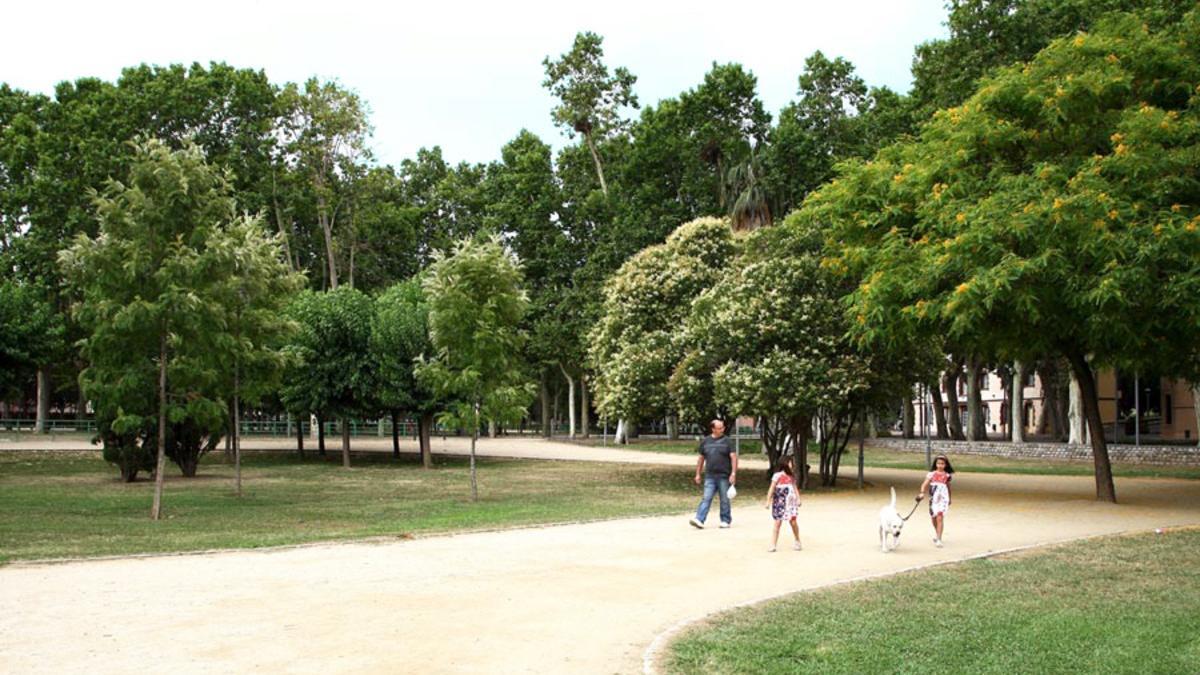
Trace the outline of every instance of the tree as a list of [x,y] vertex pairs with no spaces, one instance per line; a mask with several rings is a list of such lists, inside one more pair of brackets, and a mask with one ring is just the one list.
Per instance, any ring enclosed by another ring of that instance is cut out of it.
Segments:
[[823,266],[824,242],[820,228],[800,223],[793,217],[776,227],[757,230],[739,239],[727,273],[693,302],[682,331],[688,354],[681,368],[711,373],[711,383],[679,371],[671,379],[672,393],[682,407],[689,400],[710,398],[731,415],[752,415],[760,420],[764,448],[772,465],[790,449],[803,482],[807,481],[810,430],[815,419],[821,431],[819,471],[823,485],[832,485],[855,420],[861,413],[903,393],[914,360],[861,350],[847,337],[848,327],[841,305],[849,285]]
[[1193,332],[1200,313],[1200,188],[1194,162],[1200,138],[1200,97],[1194,89],[1200,70],[1200,13],[1192,10],[1175,26],[1152,32],[1138,15],[1118,15],[1101,21],[1095,32],[1056,40],[1027,64],[1000,69],[962,106],[937,113],[915,142],[892,145],[869,162],[848,165],[843,175],[807,200],[803,217],[831,226],[830,238],[845,243],[829,264],[863,280],[851,297],[853,322],[860,341],[885,345],[912,333],[938,334],[981,353],[1024,362],[1052,354],[1066,359],[1080,386],[1093,448],[1098,499],[1116,501],[1092,369],[1107,366],[1192,377],[1199,358]]
[[419,359],[434,352],[429,336],[429,307],[420,277],[414,277],[390,287],[376,299],[371,334],[371,345],[378,367],[378,397],[383,408],[392,414],[393,426],[393,455],[399,457],[398,420],[400,414],[409,413],[417,416],[419,446],[424,468],[431,468],[430,437],[435,413],[440,409],[441,402],[434,391],[416,377],[416,369]]
[[999,67],[1030,60],[1054,39],[1091,29],[1099,18],[1117,11],[1145,10],[1142,15],[1152,27],[1166,26],[1176,21],[1189,9],[1189,3],[1170,0],[950,0],[948,21],[949,37],[923,43],[916,48],[913,59],[913,95],[917,119],[924,120],[940,109],[959,105],[974,93],[981,78]]
[[781,110],[778,125],[771,130],[763,156],[766,190],[773,200],[776,212],[785,213],[800,205],[808,193],[831,178],[838,162],[850,158],[868,156],[883,144],[892,141],[899,134],[909,131],[907,104],[904,98],[885,88],[871,89],[855,72],[853,64],[840,57],[831,60],[818,50],[806,59],[804,72],[799,76],[798,99]]
[[[64,349],[64,328],[62,317],[46,299],[44,289],[0,279],[0,401],[21,390],[31,375],[41,370]],[[44,414],[39,400],[39,419],[44,421]]]
[[405,202],[404,185],[390,167],[369,169],[359,181],[348,246],[349,284],[366,292],[383,290],[414,275],[420,267],[420,245],[419,241],[420,209]]
[[296,297],[287,311],[300,326],[287,348],[291,361],[284,376],[280,394],[286,408],[297,413],[316,413],[320,420],[330,415],[341,419],[343,467],[350,468],[350,425],[353,416],[376,409],[377,377],[371,344],[374,307],[372,300],[362,292],[347,286],[326,292],[305,291]]
[[370,133],[366,106],[356,94],[341,87],[335,82],[322,83],[313,77],[304,83],[303,90],[291,83],[280,94],[284,114],[283,131],[286,136],[286,148],[291,166],[308,177],[316,201],[316,215],[324,241],[329,287],[337,290],[339,283],[339,266],[335,244],[335,231],[339,217],[343,217],[349,201],[348,190],[354,184],[353,177],[359,170],[359,163],[369,154],[365,142]]
[[522,283],[521,267],[494,236],[463,239],[451,255],[439,257],[431,267],[422,285],[428,298],[430,336],[434,351],[418,368],[418,378],[450,401],[444,422],[470,428],[472,437],[470,466],[472,502],[477,499],[475,452],[481,421],[504,422],[519,419],[532,397],[532,389],[520,360],[525,336],[519,327],[529,305]]
[[235,491],[241,497],[240,407],[243,400],[252,404],[260,403],[269,393],[276,390],[285,365],[284,342],[296,329],[296,325],[286,317],[286,304],[305,285],[303,276],[293,271],[286,260],[281,235],[270,235],[265,231],[261,218],[242,219],[215,233],[207,244],[215,260],[207,274],[217,281],[214,289],[217,299],[225,309],[225,324],[228,330],[218,346],[228,357],[224,362],[227,370],[231,370],[232,414],[232,442],[235,460]]
[[[704,218],[680,226],[663,244],[649,247],[633,257],[605,284],[602,312],[589,337],[589,358],[596,375],[596,406],[600,412],[616,419],[635,421],[649,417],[675,416],[679,411],[672,402],[667,384],[686,353],[680,328],[694,300],[713,285],[726,271],[733,238],[727,220]],[[706,406],[695,413],[706,416],[712,414],[713,409]]]
[[490,167],[487,182],[488,201],[485,222],[489,228],[500,233],[521,264],[524,282],[530,296],[530,308],[526,318],[529,338],[526,343],[527,361],[539,370],[542,405],[542,422],[545,433],[549,430],[549,401],[547,381],[561,376],[567,380],[570,433],[575,434],[575,404],[576,380],[582,380],[583,354],[580,297],[572,293],[571,279],[585,255],[568,237],[563,225],[563,196],[554,172],[550,147],[534,134],[524,130],[502,148],[501,161]]
[[631,89],[637,78],[623,67],[616,67],[611,75],[603,60],[602,37],[589,31],[577,34],[571,50],[553,62],[548,56],[542,61],[547,76],[543,84],[560,101],[551,114],[556,125],[564,128],[569,138],[578,133],[582,135],[592,157],[603,194],[607,197],[609,193],[596,140],[602,139],[624,124],[620,114],[623,108],[638,108],[638,101]]
[[[136,143],[128,185],[111,181],[103,194],[94,196],[101,232],[95,239],[81,234],[60,259],[81,297],[75,316],[90,332],[81,349],[90,364],[82,376],[84,388],[96,407],[103,434],[127,439],[138,434],[157,451],[152,519],[160,517],[165,456],[172,453],[186,475],[194,474],[196,457],[212,447],[224,421],[224,406],[217,393],[222,367],[220,346],[228,337],[224,311],[214,287],[224,280],[214,271],[214,251],[207,245],[220,230],[234,225],[239,218],[229,184],[222,173],[207,165],[200,149],[192,144],[174,152],[156,139]],[[157,391],[157,405],[149,394]]]

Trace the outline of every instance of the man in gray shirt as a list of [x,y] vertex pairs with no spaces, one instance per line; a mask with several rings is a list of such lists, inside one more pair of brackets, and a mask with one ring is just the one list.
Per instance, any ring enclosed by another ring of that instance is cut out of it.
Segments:
[[703,529],[715,493],[720,496],[720,528],[728,528],[731,523],[731,508],[728,493],[730,486],[735,484],[738,464],[738,455],[728,437],[724,435],[725,426],[723,420],[713,420],[711,424],[711,435],[702,439],[698,447],[699,454],[694,481],[697,485],[701,484],[702,471],[704,476],[704,493],[696,514],[689,522],[698,529]]

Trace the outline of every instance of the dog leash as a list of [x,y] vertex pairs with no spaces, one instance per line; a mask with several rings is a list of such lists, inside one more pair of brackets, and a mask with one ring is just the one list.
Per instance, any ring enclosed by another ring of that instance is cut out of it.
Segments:
[[909,514],[901,518],[904,521],[906,521],[912,516],[920,502],[922,501],[922,497],[918,497],[913,501],[915,501],[914,505]]

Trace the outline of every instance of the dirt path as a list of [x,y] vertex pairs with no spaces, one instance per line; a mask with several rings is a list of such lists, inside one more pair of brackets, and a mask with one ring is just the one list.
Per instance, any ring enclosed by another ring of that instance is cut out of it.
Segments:
[[[943,550],[931,546],[928,523],[915,516],[894,555],[879,554],[874,519],[891,483],[909,500],[921,476],[916,472],[871,470],[875,488],[806,497],[801,513],[805,551],[764,552],[769,520],[757,497],[738,496],[733,529],[693,531],[683,515],[433,538],[399,543],[331,545],[271,551],[129,559],[0,568],[0,661],[8,672],[128,672],[137,670],[339,672],[639,672],[643,653],[657,634],[690,617],[775,594],[1012,547],[1129,530],[1200,523],[1200,482],[1119,478],[1120,505],[1096,504],[1090,478],[959,474]],[[690,464],[690,456],[668,456],[672,463]],[[562,450],[546,446],[530,452],[554,454]]]

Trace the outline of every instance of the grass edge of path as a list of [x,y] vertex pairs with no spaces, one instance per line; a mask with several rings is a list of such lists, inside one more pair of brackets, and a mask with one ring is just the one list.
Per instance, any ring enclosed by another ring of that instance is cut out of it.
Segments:
[[767,603],[862,582],[867,582],[929,569],[937,568],[1005,555],[1029,552],[1039,549],[1047,549],[1095,539],[1115,538],[1153,533],[1159,530],[1200,531],[1200,525],[1188,524],[1184,525],[1165,525],[1154,528],[1141,528],[1053,540],[989,551],[936,562],[910,566],[905,568],[844,579],[803,589],[777,593],[710,611],[679,621],[657,634],[642,653],[642,674],[647,675],[663,675],[668,672],[664,667],[670,655],[673,644],[690,628],[726,613],[756,607]]
[[677,514],[650,514],[630,516],[618,516],[535,523],[527,523],[504,526],[463,529],[432,530],[394,535],[378,535],[354,538],[318,540],[285,544],[250,547],[222,547],[207,549],[133,553],[35,559],[0,560],[0,570],[8,568],[35,567],[131,559],[170,558],[192,556],[206,556],[241,553],[270,554],[300,549],[362,545],[386,545],[435,538],[447,538],[459,536],[554,528],[602,523],[624,520],[642,520],[654,518],[685,517],[692,511],[682,511]]

